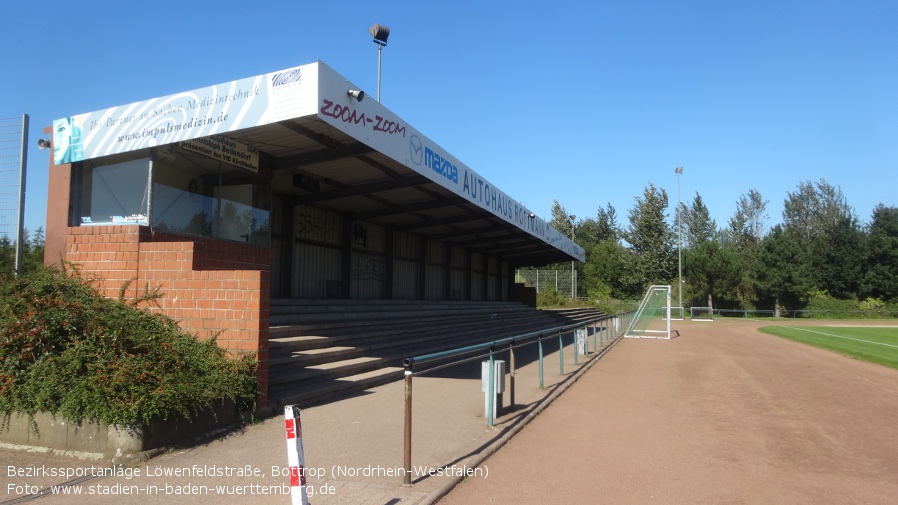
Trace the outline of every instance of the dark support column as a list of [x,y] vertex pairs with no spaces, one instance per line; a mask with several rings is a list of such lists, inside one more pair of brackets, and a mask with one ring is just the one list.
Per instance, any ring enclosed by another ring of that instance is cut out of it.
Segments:
[[385,230],[385,242],[384,265],[384,276],[383,295],[385,299],[393,299],[393,279],[395,264],[395,246],[394,242],[395,236],[394,229],[388,226]]
[[515,277],[515,273],[516,269],[508,262],[503,262],[505,266],[506,272],[506,292],[503,301],[508,301],[512,300],[513,295],[514,291]]
[[347,213],[343,215],[341,254],[341,281],[340,298],[346,299],[351,298],[350,293],[351,289],[352,249],[352,237],[353,213]]
[[473,300],[472,285],[473,270],[472,259],[472,253],[470,249],[465,249],[465,267],[467,271],[467,275],[465,277],[464,295],[463,300]]
[[282,209],[282,218],[283,228],[281,232],[283,235],[281,251],[281,270],[283,279],[286,279],[286,283],[281,281],[281,292],[276,296],[283,297],[291,297],[293,285],[292,287],[293,278],[292,274],[293,264],[293,251],[295,246],[294,237],[294,214],[295,210],[292,198],[284,198]]
[[451,270],[452,248],[448,242],[445,246],[444,257],[444,269],[443,273],[444,287],[443,300],[452,300],[451,291]]
[[426,274],[427,254],[427,240],[423,235],[419,235],[419,270],[417,290],[417,299],[422,300],[426,299],[426,288],[427,278]]
[[485,301],[488,300],[489,282],[490,282],[489,275],[489,257],[485,253],[481,255],[483,259],[482,264],[482,280],[481,299]]

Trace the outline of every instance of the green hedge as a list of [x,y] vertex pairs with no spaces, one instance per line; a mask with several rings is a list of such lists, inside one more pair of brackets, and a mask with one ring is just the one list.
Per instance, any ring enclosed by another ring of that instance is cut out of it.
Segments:
[[[122,300],[104,298],[97,293],[91,282],[73,271],[41,268],[18,278],[7,276],[0,279],[0,413],[18,412],[32,415],[39,411],[48,411],[74,422],[97,421],[120,426],[132,426],[149,423],[152,418],[187,418],[211,406],[216,399],[233,399],[241,411],[251,411],[258,396],[257,363],[255,356],[248,354],[232,357],[212,339],[202,341],[180,329],[174,320]],[[150,292],[144,299],[151,302],[155,295]]]
[[846,299],[837,299],[830,296],[825,292],[816,291],[811,293],[804,309],[793,311],[794,317],[859,319],[880,318],[894,318],[898,312],[898,304],[889,304],[880,299],[868,298],[864,300]]

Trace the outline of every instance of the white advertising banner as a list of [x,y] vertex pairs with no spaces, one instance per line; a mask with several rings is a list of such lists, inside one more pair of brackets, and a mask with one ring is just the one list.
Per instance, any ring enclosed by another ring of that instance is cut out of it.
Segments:
[[302,66],[213,86],[56,120],[53,124],[53,140],[54,160],[56,164],[68,163],[146,148],[190,140],[266,124],[286,119],[315,114],[318,63]]
[[348,89],[360,89],[322,63],[319,68],[319,118],[389,157],[496,215],[578,259],[585,262],[585,251],[565,235],[555,229],[440,147],[434,142],[373,99],[366,98],[359,102],[348,95]]

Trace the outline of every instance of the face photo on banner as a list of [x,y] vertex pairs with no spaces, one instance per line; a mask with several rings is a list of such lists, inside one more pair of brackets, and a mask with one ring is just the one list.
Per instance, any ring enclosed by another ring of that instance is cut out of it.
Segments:
[[53,121],[53,154],[55,164],[64,164],[83,159],[83,143],[82,128],[74,116]]

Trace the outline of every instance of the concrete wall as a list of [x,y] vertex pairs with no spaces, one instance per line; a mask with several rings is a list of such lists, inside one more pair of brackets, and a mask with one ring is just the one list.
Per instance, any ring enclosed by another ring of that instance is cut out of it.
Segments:
[[14,413],[0,422],[0,442],[15,447],[38,447],[73,455],[99,458],[116,463],[127,463],[145,459],[151,451],[187,441],[238,424],[239,420],[233,402],[224,401],[213,411],[196,416],[194,420],[155,420],[148,425],[135,428],[116,427],[96,422],[74,423],[48,413],[39,412],[33,417],[34,425],[27,415]]

